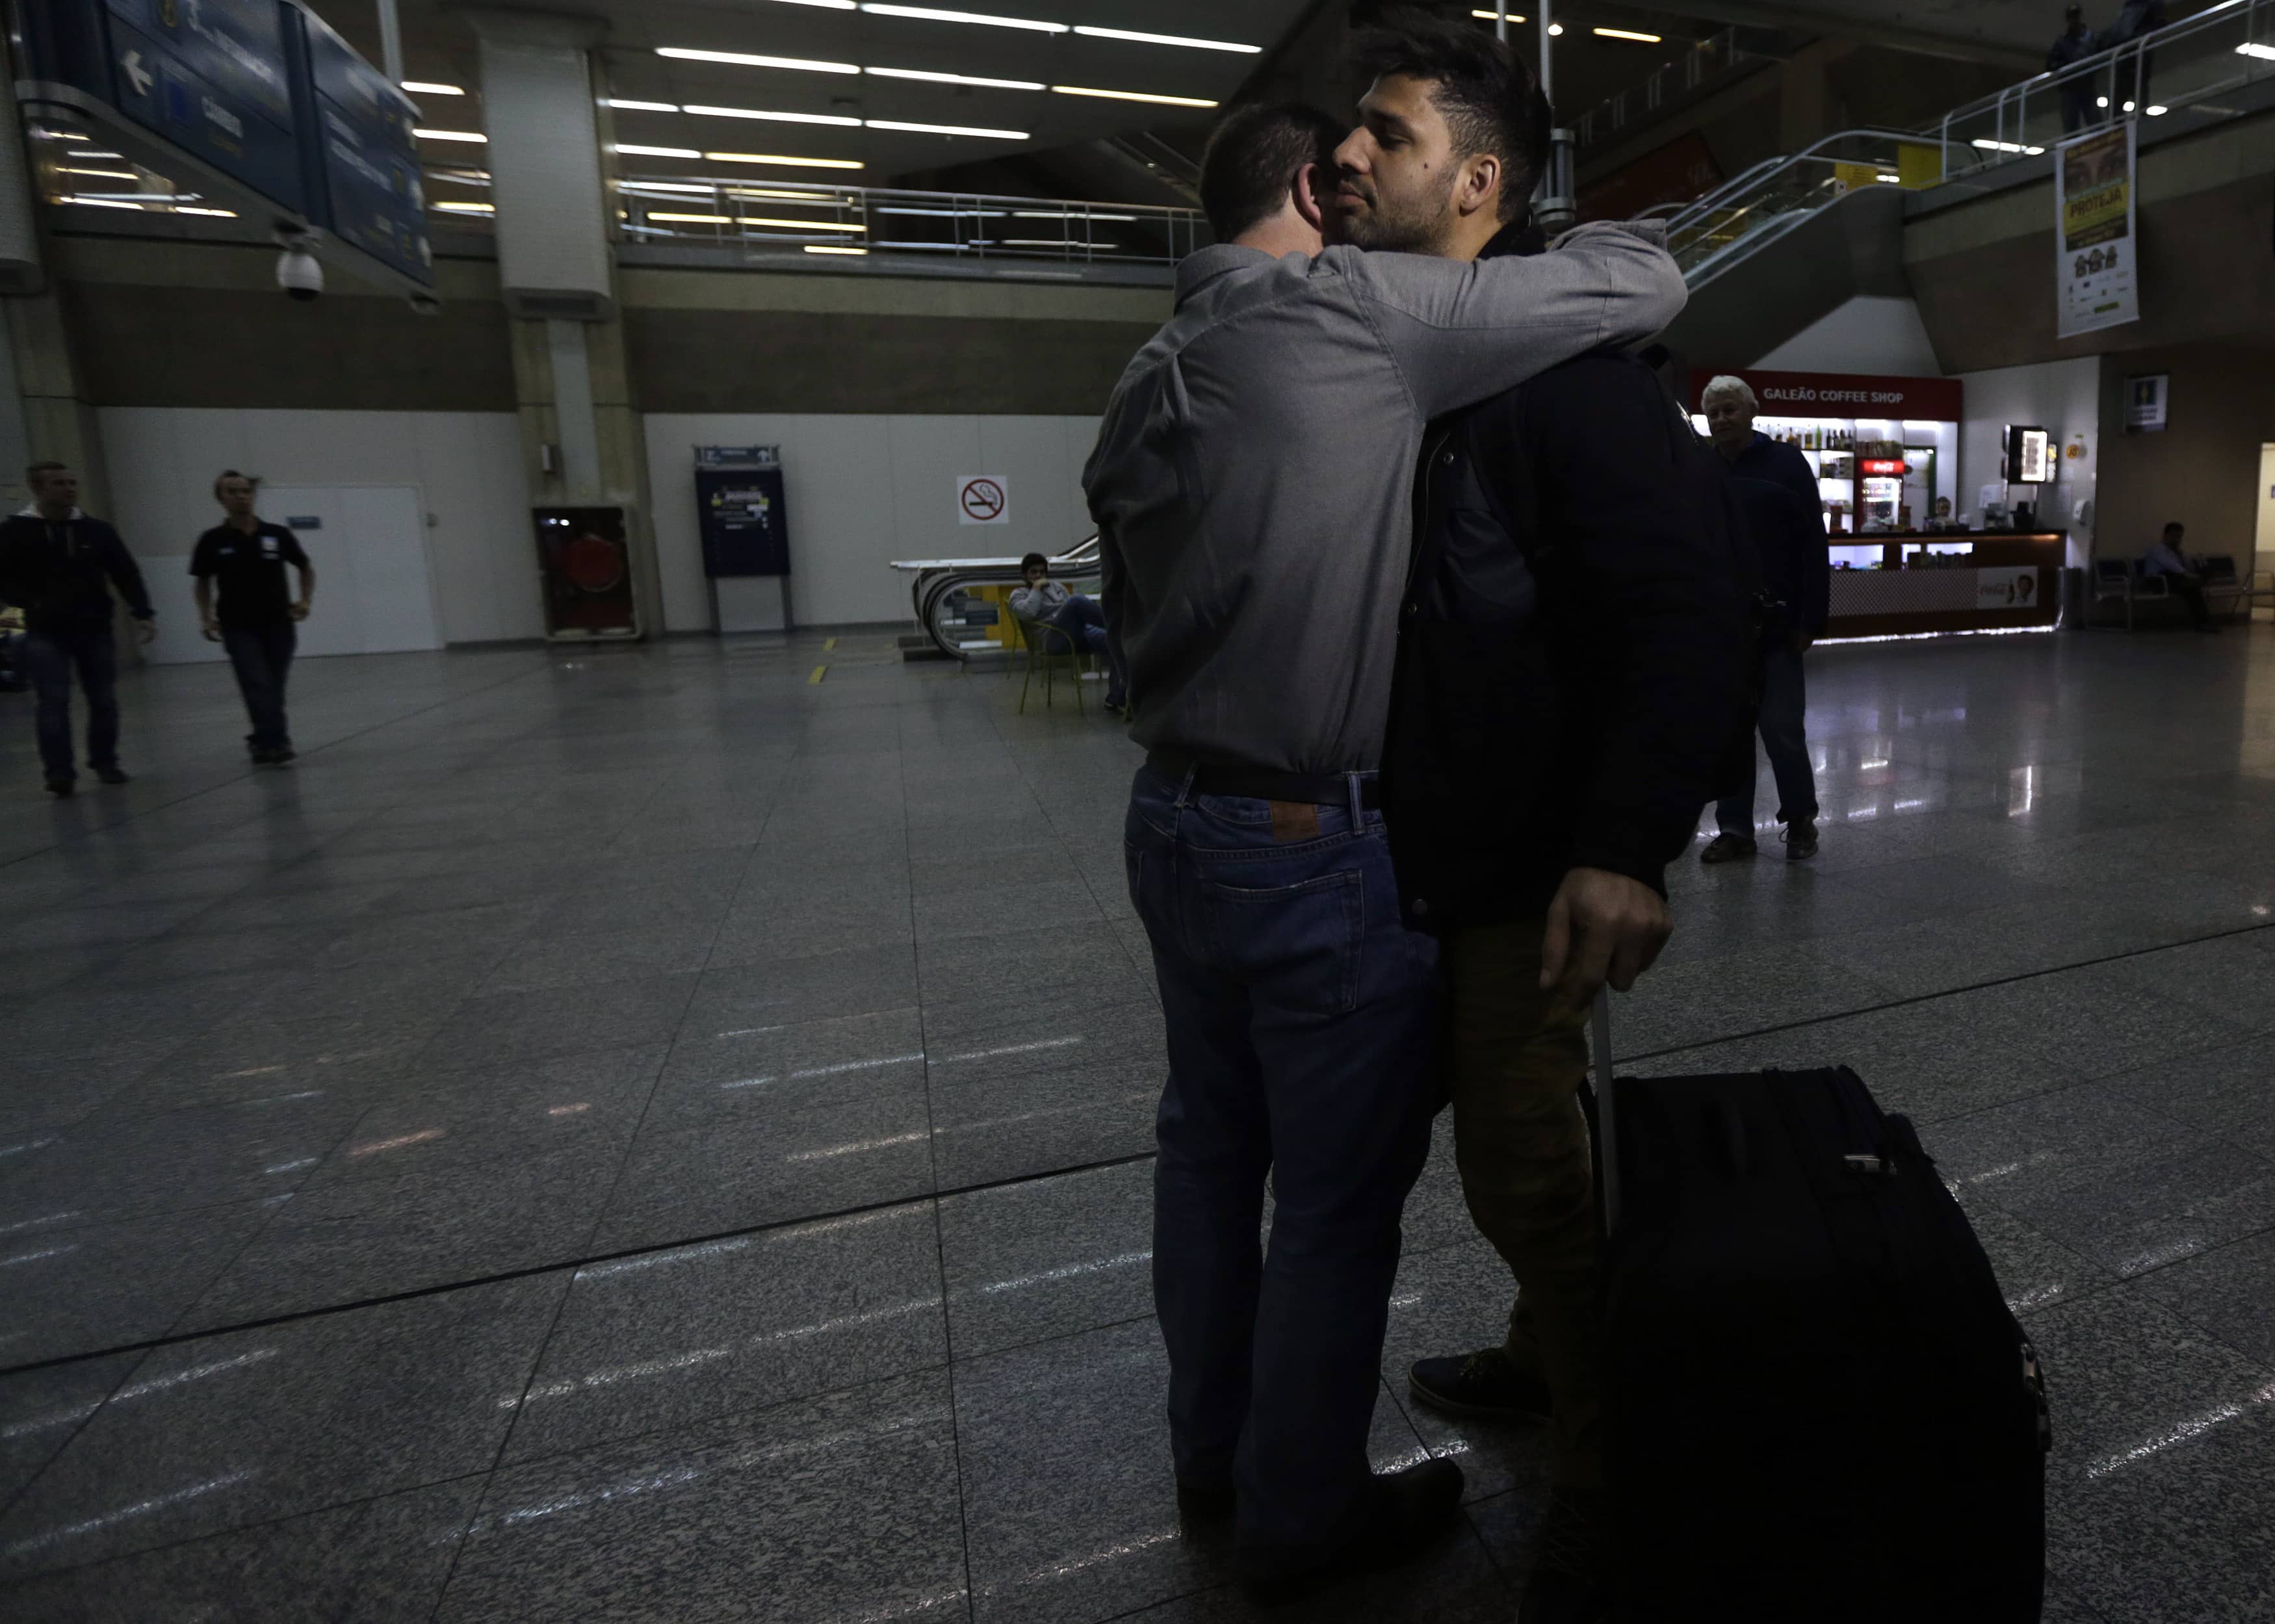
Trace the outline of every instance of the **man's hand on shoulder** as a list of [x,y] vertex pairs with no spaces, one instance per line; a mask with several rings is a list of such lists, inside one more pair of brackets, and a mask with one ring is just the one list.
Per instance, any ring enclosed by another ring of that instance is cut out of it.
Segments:
[[1543,944],[1540,986],[1569,1008],[1584,1008],[1606,983],[1625,993],[1657,957],[1672,933],[1672,920],[1665,900],[1651,888],[1630,878],[1601,869],[1576,868],[1567,874],[1549,909]]

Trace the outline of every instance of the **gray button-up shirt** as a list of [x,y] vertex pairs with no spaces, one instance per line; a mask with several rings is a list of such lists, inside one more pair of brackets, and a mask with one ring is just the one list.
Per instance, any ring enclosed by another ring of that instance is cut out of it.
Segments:
[[1375,769],[1386,729],[1400,601],[1410,555],[1412,476],[1426,423],[1601,345],[1642,342],[1669,324],[1687,300],[1680,272],[1651,236],[1624,226],[1583,226],[1546,255],[1472,263],[1340,247],[1280,259],[1236,245],[1203,249],[1179,268],[1175,313],[1130,364],[1113,395],[1083,483],[1101,535],[1107,617],[1126,660],[1138,743],[1251,767],[1311,774]]

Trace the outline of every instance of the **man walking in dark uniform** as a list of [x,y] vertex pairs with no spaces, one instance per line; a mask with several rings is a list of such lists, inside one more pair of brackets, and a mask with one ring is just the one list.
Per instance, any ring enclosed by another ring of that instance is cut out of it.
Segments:
[[[309,614],[316,576],[293,531],[260,519],[255,511],[256,480],[232,469],[218,477],[214,490],[228,516],[224,523],[200,535],[190,567],[205,637],[225,645],[253,729],[247,737],[254,765],[283,765],[294,759],[283,706],[286,677],[297,645],[296,623]],[[298,599],[288,596],[284,567],[289,563],[299,573]],[[220,590],[218,608],[213,600],[216,582]]]
[[128,782],[117,760],[119,727],[110,587],[115,585],[136,619],[138,640],[147,645],[155,635],[154,613],[140,570],[115,528],[78,508],[79,480],[63,463],[34,464],[26,473],[32,502],[0,525],[0,600],[23,608],[26,623],[22,659],[36,694],[36,730],[47,789],[59,798],[73,794],[76,774],[71,722],[71,682],[75,668],[89,709],[87,749],[89,767],[103,784]]

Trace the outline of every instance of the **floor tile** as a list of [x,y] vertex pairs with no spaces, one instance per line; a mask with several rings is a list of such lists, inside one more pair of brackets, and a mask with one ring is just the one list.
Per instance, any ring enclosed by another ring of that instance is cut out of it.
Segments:
[[486,1287],[174,1345],[149,1356],[0,1521],[0,1579],[19,1578],[480,1472],[490,1467],[567,1281],[555,1275]]
[[390,1624],[428,1616],[439,1597],[478,1498],[482,1479],[467,1477],[94,1564],[23,1585],[4,1598],[15,1624],[186,1624],[193,1620],[322,1619],[329,1624]]
[[614,982],[531,991],[488,993],[465,1000],[434,1036],[424,1054],[430,1064],[471,1069],[531,1059],[667,1042],[673,1037],[696,987],[697,975],[644,976]]
[[1383,1363],[1386,1383],[1416,1431],[1434,1454],[1458,1459],[1468,1479],[1467,1497],[1480,1499],[1546,1480],[1546,1431],[1539,1424],[1500,1423],[1444,1416],[1419,1403],[1408,1390],[1408,1371],[1415,1359],[1467,1353],[1503,1341],[1516,1293],[1514,1278],[1492,1246],[1481,1238],[1402,1258],[1392,1296]]
[[[137,1353],[89,1358],[0,1377],[0,1507],[11,1501],[69,1442],[117,1387],[124,1384],[144,1356]],[[0,1342],[0,1356],[17,1363],[15,1352]]]
[[0,1238],[0,1265],[11,1311],[0,1333],[0,1364],[12,1365],[97,1350],[162,1335],[243,1251],[289,1197],[271,1197],[147,1218],[70,1226],[56,1223]]
[[710,969],[702,976],[684,1014],[684,1030],[689,1038],[718,1037],[787,1023],[911,1008],[918,1004],[914,959],[911,952],[855,950],[775,960],[766,963]]
[[958,1358],[1153,1315],[1152,1283],[1153,1162],[1147,1159],[1093,1170],[1023,1182],[943,1198],[940,1205],[941,1256],[947,1280],[949,1328]]
[[947,1363],[948,1344],[941,1309],[940,1243],[930,1204],[918,1204],[594,1264],[579,1271],[518,1416],[505,1456],[510,1463],[783,1401]]
[[2141,1275],[2135,1286],[2140,1294],[2158,1303],[2188,1323],[2275,1371],[2275,1230],[2269,1230]]
[[2122,1277],[2136,1275],[2275,1226],[2275,1163],[2230,1145],[2186,1142],[2099,1178],[2000,1204],[2044,1234]]
[[669,1054],[649,1107],[646,1125],[651,1133],[716,1120],[763,1116],[829,1099],[855,1099],[922,1086],[925,1074],[925,1044],[920,1013],[912,1008],[714,1032],[690,1021]]
[[965,1583],[955,1433],[944,1371],[918,1375],[594,1447],[500,1471],[492,1481],[436,1617],[446,1624],[488,1624],[502,1618],[605,1618],[625,1624],[733,1618],[758,1624],[807,1624],[807,1620],[961,1617]]

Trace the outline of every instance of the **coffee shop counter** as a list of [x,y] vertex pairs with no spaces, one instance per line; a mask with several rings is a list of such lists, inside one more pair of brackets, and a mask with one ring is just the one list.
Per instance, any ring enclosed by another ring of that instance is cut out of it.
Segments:
[[2065,533],[1900,532],[1830,537],[1833,562],[1828,638],[2052,627],[2059,619],[2059,573],[2065,559]]

